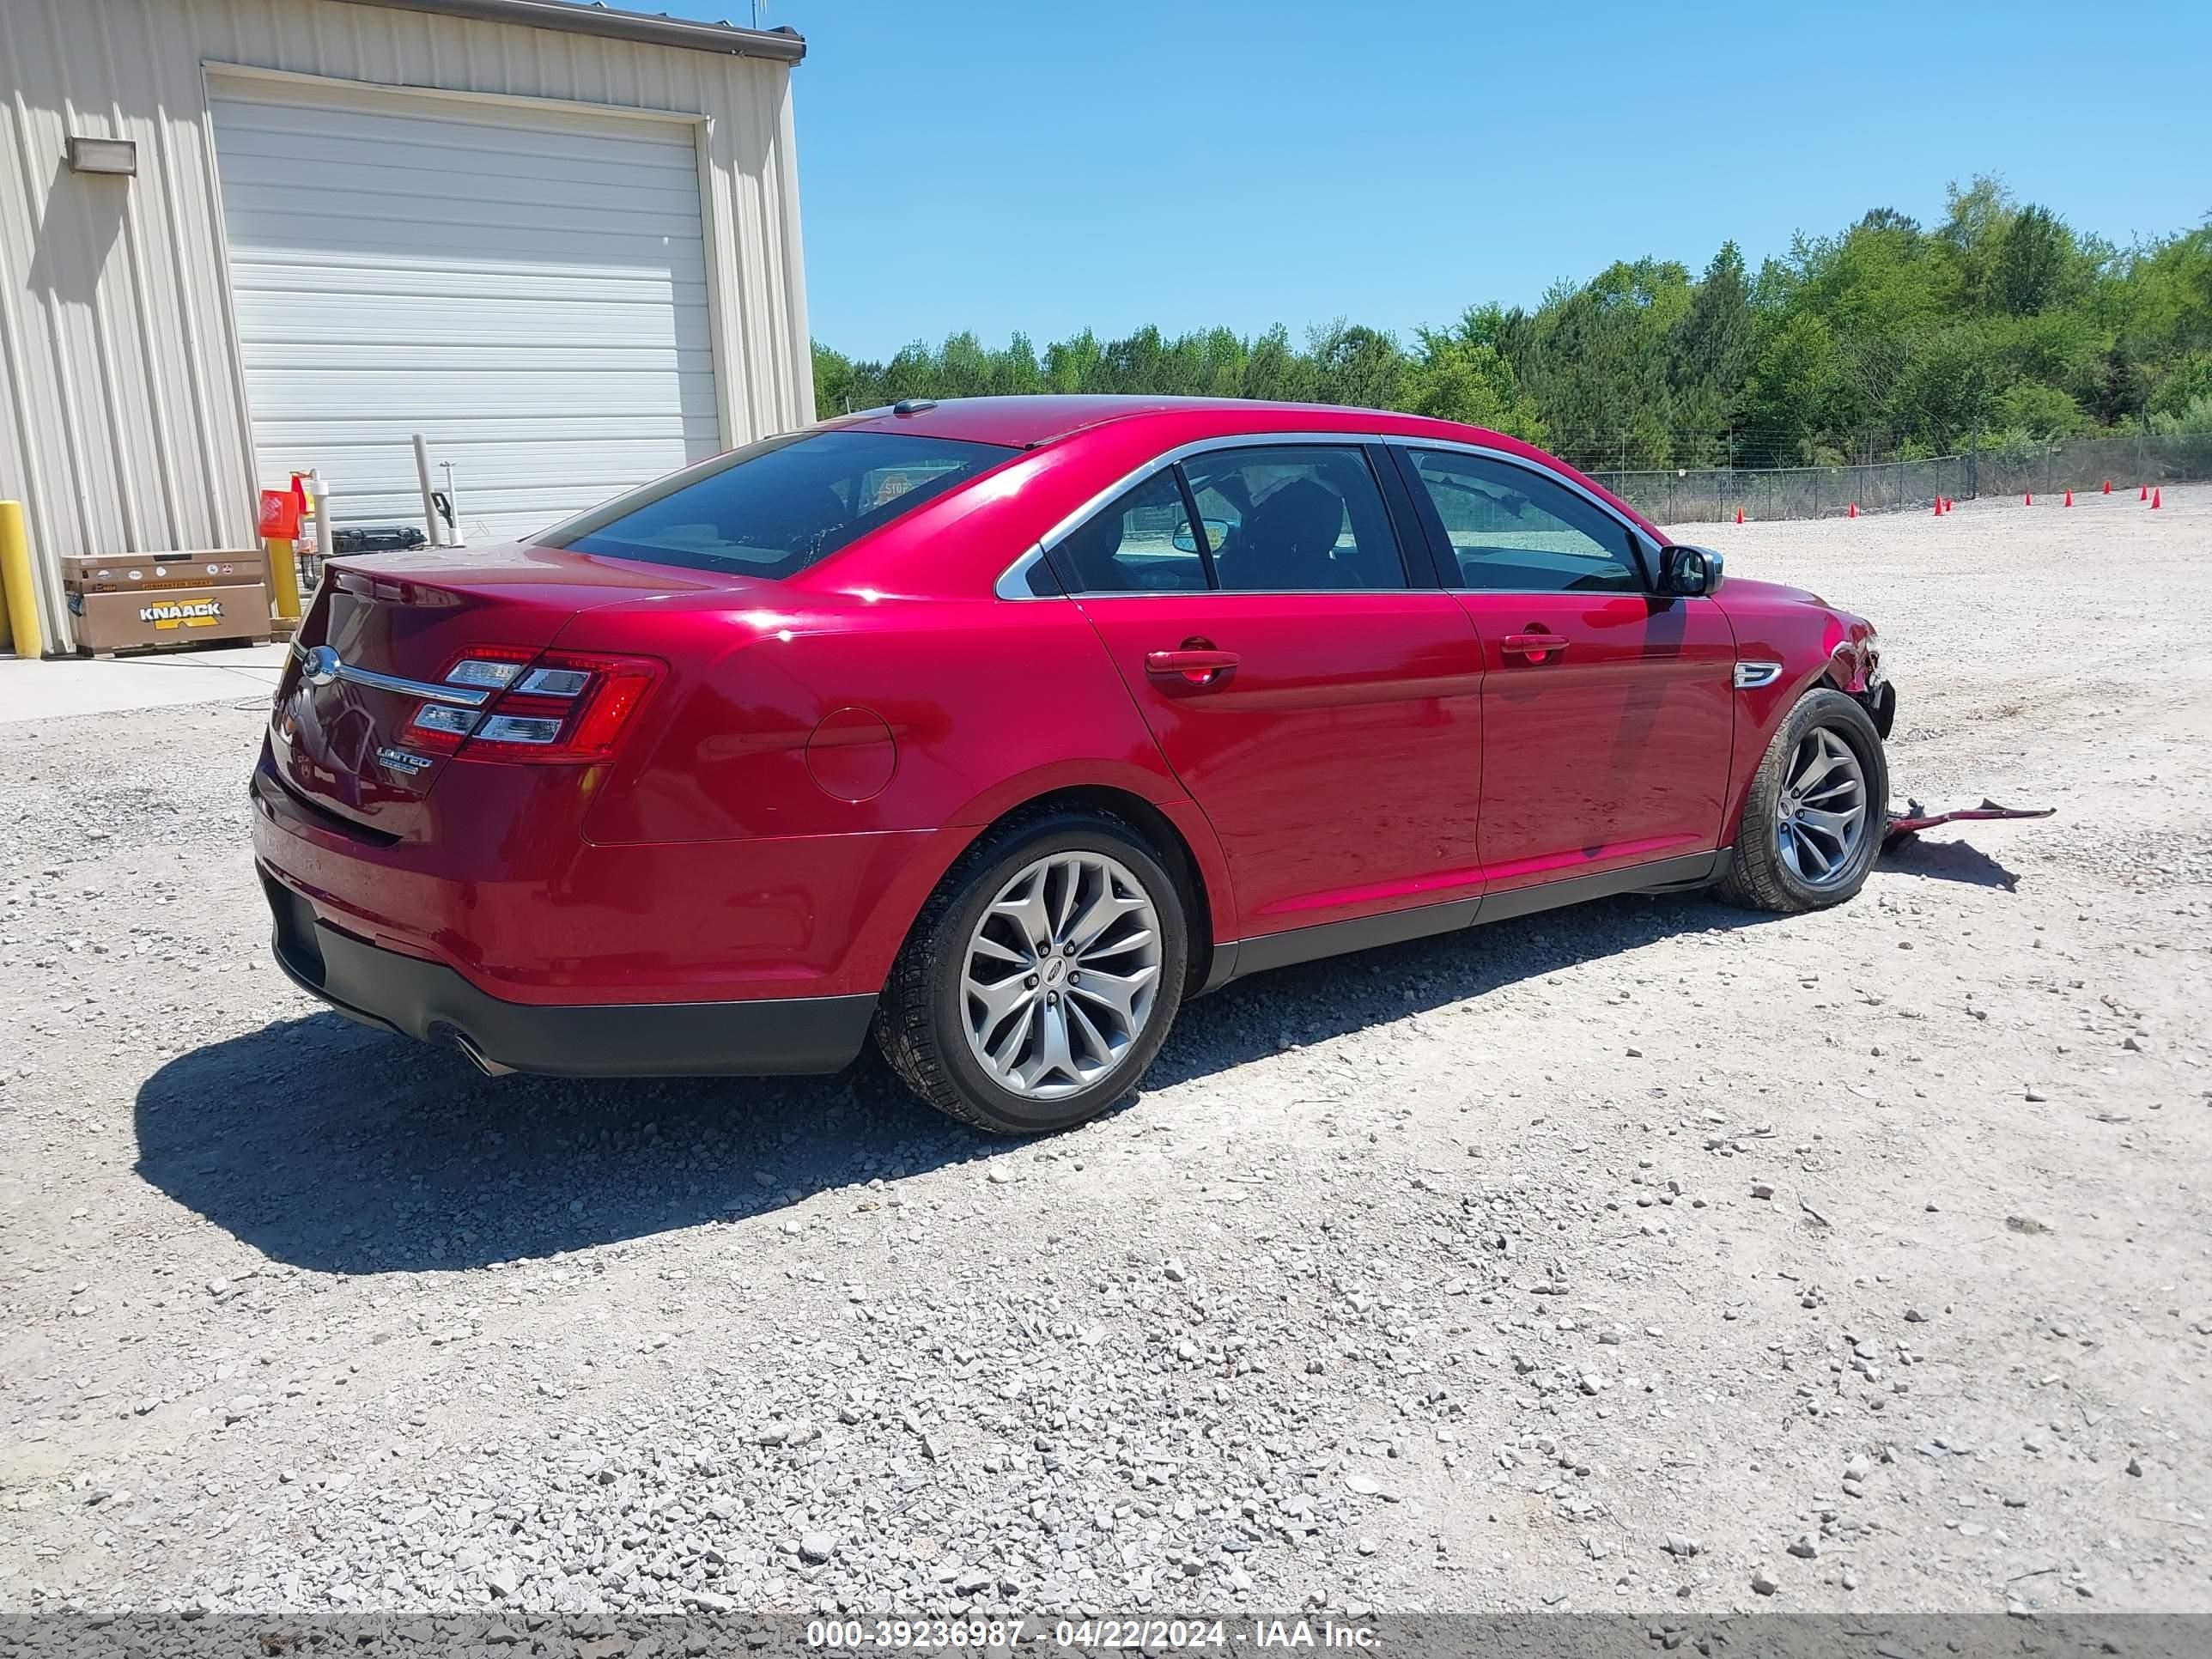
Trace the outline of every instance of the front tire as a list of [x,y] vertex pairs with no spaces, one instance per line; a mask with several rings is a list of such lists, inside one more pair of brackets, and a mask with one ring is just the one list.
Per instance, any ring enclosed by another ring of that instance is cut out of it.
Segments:
[[1005,1134],[1048,1133],[1079,1124],[1126,1097],[1158,1053],[1181,1006],[1188,958],[1187,908],[1179,888],[1150,846],[1126,823],[1105,813],[1048,809],[998,827],[963,856],[923,908],[894,968],[877,1013],[876,1039],[892,1067],[927,1103],[973,1127]]
[[1777,732],[1750,786],[1729,873],[1717,886],[1717,896],[1729,903],[1784,914],[1800,914],[1843,902],[1857,894],[1873,869],[1887,824],[1887,773],[1882,739],[1865,709],[1853,697],[1822,686],[1802,696]]

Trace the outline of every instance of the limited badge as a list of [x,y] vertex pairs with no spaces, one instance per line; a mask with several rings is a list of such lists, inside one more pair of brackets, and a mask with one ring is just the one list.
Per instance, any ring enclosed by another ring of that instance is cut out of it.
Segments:
[[385,768],[412,776],[428,769],[434,763],[429,758],[390,746],[380,746],[375,753],[378,762]]

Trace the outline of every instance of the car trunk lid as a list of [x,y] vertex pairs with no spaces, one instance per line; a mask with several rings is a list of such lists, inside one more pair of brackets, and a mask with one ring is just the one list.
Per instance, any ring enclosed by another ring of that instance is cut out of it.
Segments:
[[447,682],[456,661],[474,654],[520,663],[551,644],[574,616],[598,606],[723,585],[695,573],[529,545],[479,550],[425,550],[404,555],[332,562],[297,635],[277,692],[270,732],[276,767],[288,787],[315,806],[377,833],[401,839],[426,832],[428,800],[452,753],[408,728],[425,702],[463,708],[484,707],[496,691]]

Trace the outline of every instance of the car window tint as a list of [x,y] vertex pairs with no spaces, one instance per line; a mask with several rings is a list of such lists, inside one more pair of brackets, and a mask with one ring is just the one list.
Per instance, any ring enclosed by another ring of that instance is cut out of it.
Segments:
[[1240,591],[1341,591],[1407,587],[1406,569],[1378,488],[1363,449],[1352,447],[1299,445],[1236,448],[1204,453],[1184,463],[1223,589]]
[[833,430],[764,441],[665,478],[586,513],[537,538],[543,544],[600,556],[776,578],[792,574],[1018,453],[1010,447],[895,433]]
[[1459,567],[1461,583],[1465,588],[1525,592],[1643,592],[1645,579],[1632,553],[1626,526],[1577,493],[1528,467],[1459,452],[1417,449],[1412,452],[1416,468],[1438,514]]
[[1164,469],[1120,496],[1060,541],[1054,552],[1078,593],[1163,591],[1205,591],[1208,586],[1203,561],[1189,526],[1182,497],[1172,471]]

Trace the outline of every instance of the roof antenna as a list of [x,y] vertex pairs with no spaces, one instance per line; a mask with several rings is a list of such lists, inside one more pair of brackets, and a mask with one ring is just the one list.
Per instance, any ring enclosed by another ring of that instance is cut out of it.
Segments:
[[893,404],[892,412],[896,416],[904,416],[915,415],[937,406],[937,400],[931,398],[904,398]]

